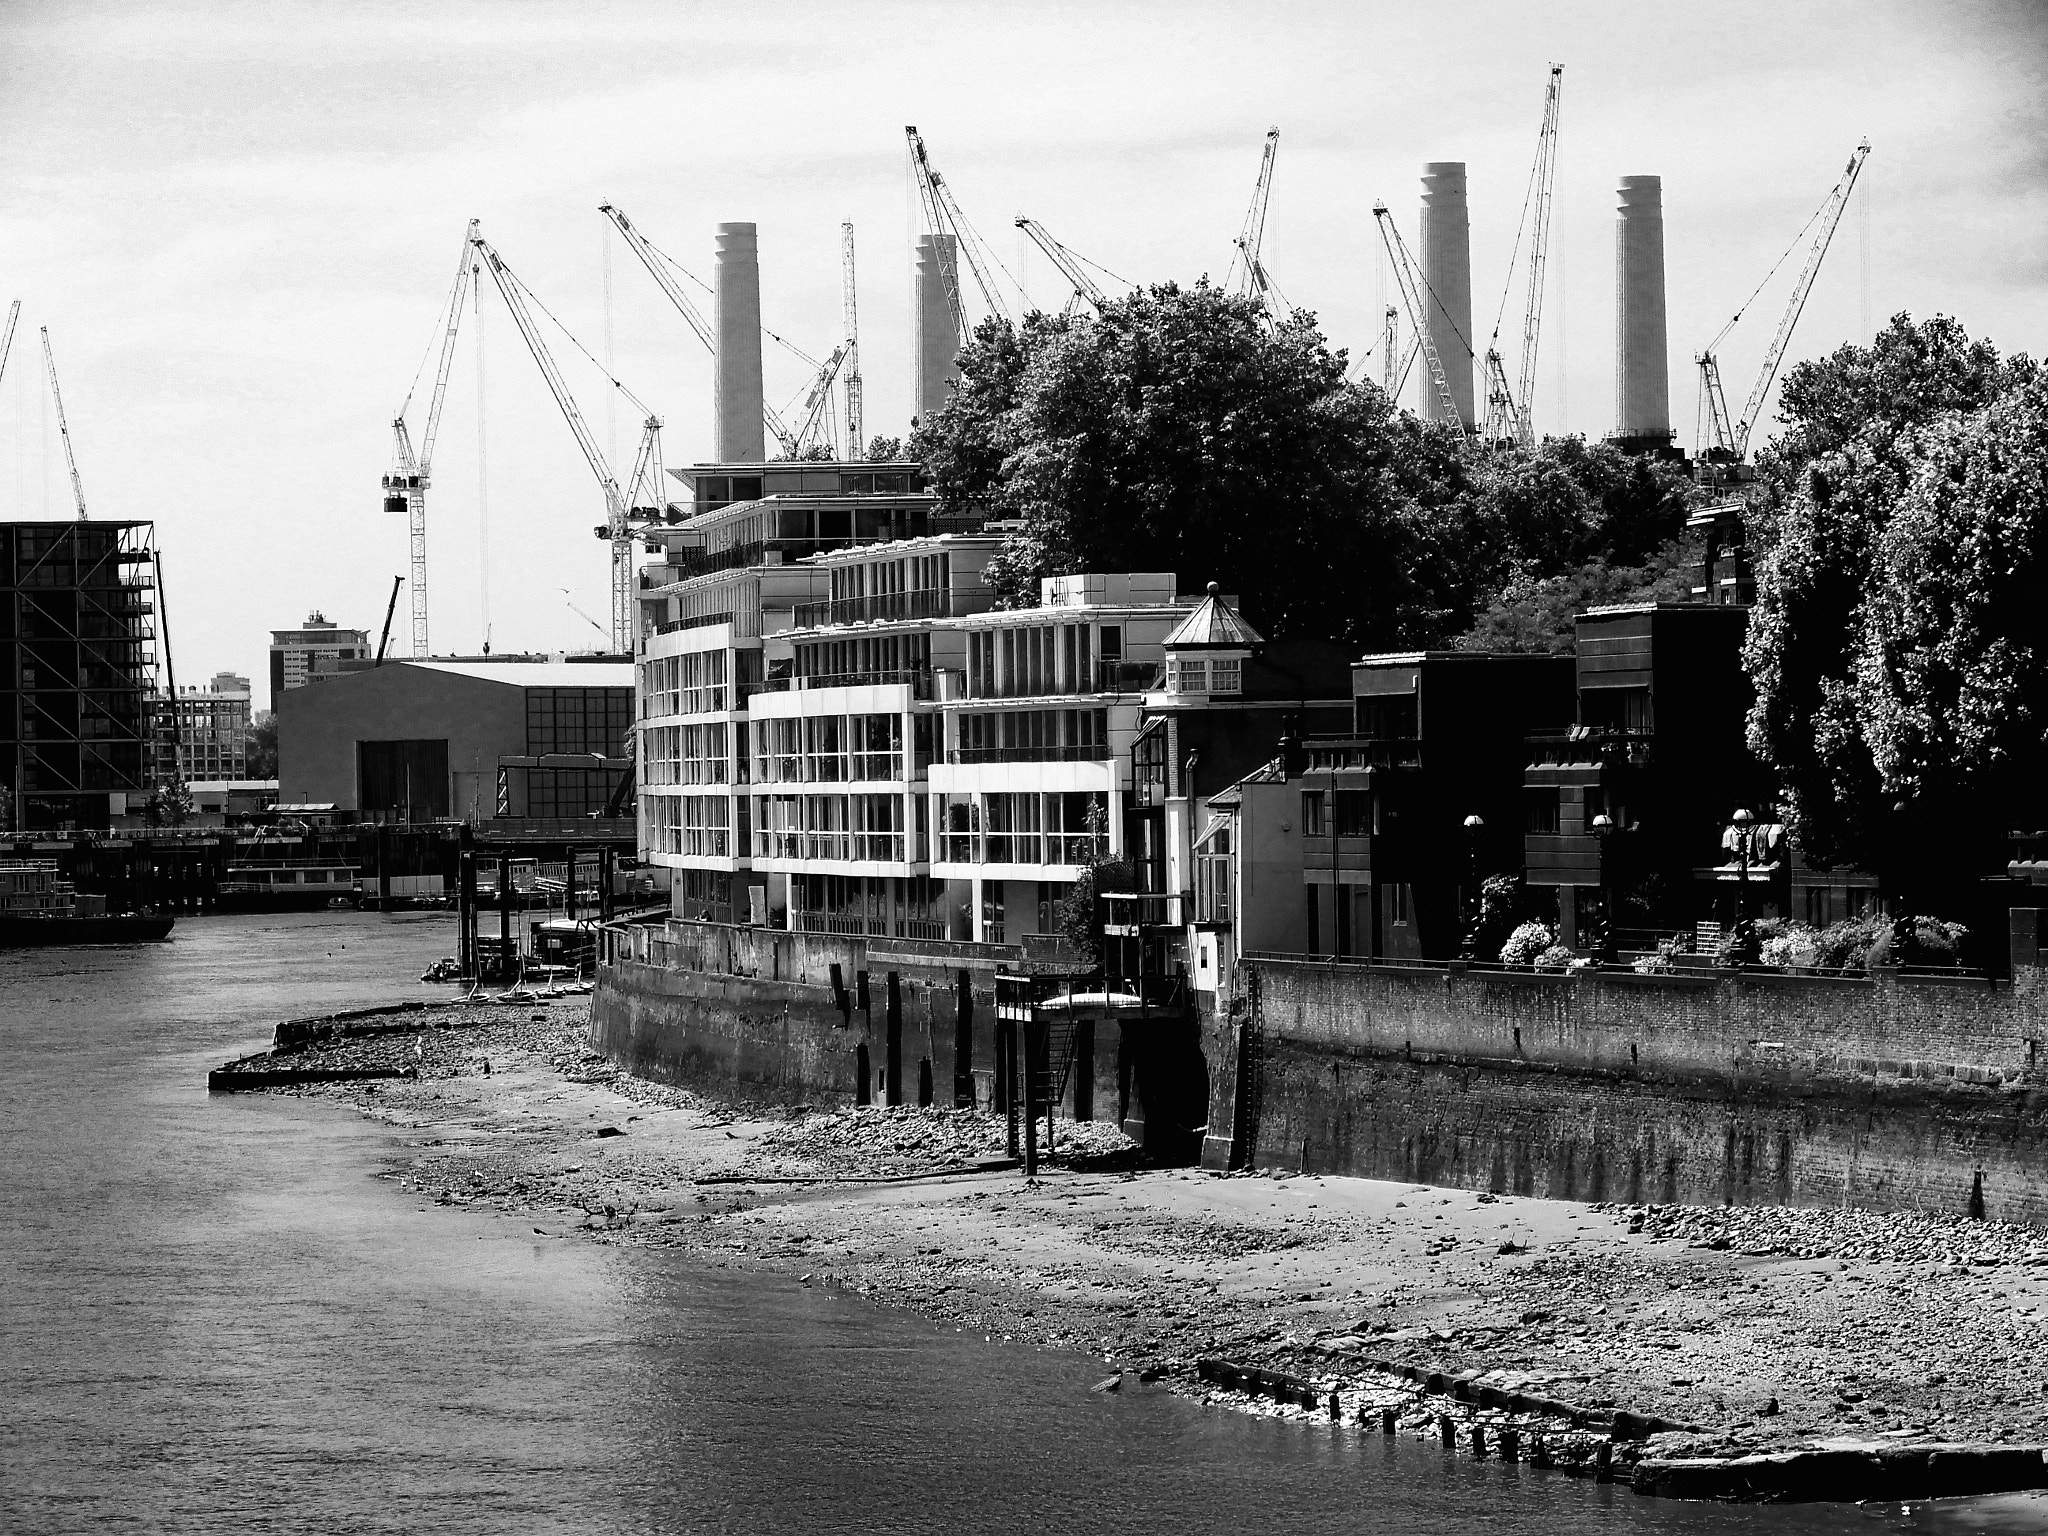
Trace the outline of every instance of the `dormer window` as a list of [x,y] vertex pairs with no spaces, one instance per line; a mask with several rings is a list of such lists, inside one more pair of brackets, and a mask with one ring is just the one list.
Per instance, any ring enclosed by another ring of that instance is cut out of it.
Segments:
[[1209,692],[1208,665],[1205,659],[1170,658],[1168,666],[1168,691],[1178,693],[1205,693]]
[[1241,693],[1241,675],[1242,663],[1238,658],[1213,660],[1210,669],[1210,693],[1220,695],[1236,695]]

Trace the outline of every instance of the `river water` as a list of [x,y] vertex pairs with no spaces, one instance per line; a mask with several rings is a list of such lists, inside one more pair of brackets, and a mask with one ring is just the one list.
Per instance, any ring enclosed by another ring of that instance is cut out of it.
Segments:
[[206,1068],[264,1044],[278,1017],[419,995],[418,971],[452,944],[449,917],[324,914],[184,919],[165,946],[0,955],[0,1531],[541,1532],[1045,1530],[1139,1532],[1857,1532],[2048,1530],[2048,1502],[2022,1497],[1915,1508],[1741,1510],[1640,1499],[1623,1489],[1456,1457],[1405,1438],[1247,1418],[1146,1389],[1091,1395],[1100,1363],[1069,1354],[991,1345],[831,1291],[721,1271],[675,1254],[534,1238],[522,1223],[418,1204],[378,1174],[405,1150],[401,1134],[329,1103],[205,1093]]

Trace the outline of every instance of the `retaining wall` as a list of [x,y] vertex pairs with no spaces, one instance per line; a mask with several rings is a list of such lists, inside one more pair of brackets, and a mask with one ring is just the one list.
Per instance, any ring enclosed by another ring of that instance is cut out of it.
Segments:
[[1243,963],[1235,1001],[1204,1023],[1211,1061],[1237,1060],[1239,1071],[1213,1073],[1207,1162],[1293,1167],[1554,1197],[1692,1203],[1759,1202],[1964,1212],[1979,1193],[1989,1216],[2048,1224],[2048,1066],[2042,1061],[2044,974],[2022,965],[2013,984],[1961,979],[1497,973],[1256,959]]

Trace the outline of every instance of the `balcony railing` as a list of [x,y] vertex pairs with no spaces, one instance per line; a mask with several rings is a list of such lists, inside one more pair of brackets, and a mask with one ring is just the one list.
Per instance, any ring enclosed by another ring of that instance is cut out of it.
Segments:
[[762,692],[775,692],[858,686],[911,685],[916,700],[930,700],[933,696],[933,675],[929,669],[899,669],[828,674],[772,677],[761,683]]
[[1654,736],[1650,733],[1579,727],[1568,731],[1539,733],[1526,738],[1529,766],[1560,766],[1596,763],[1644,766],[1649,762]]
[[1080,866],[1098,862],[1108,856],[1108,840],[1105,834],[983,833],[979,834],[943,834],[940,840],[944,862],[959,864],[1012,864]]
[[954,764],[976,764],[980,763],[1106,761],[1112,756],[1107,742],[1061,746],[957,748],[948,750],[947,761]]
[[731,622],[734,616],[730,611],[684,617],[659,623],[653,628],[657,635],[666,635],[694,628]]
[[1361,737],[1336,740],[1309,740],[1304,743],[1310,773],[1371,768],[1418,767],[1422,765],[1422,743],[1419,737]]
[[843,624],[953,617],[954,612],[950,589],[919,589],[854,598],[797,604],[793,611],[793,627],[801,629]]

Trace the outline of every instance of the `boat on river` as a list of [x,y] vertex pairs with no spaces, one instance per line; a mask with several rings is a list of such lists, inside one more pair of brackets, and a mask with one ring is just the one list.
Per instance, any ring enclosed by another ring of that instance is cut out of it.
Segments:
[[155,942],[169,937],[175,918],[152,913],[109,914],[104,896],[77,892],[71,882],[61,877],[55,860],[0,860],[0,949]]

